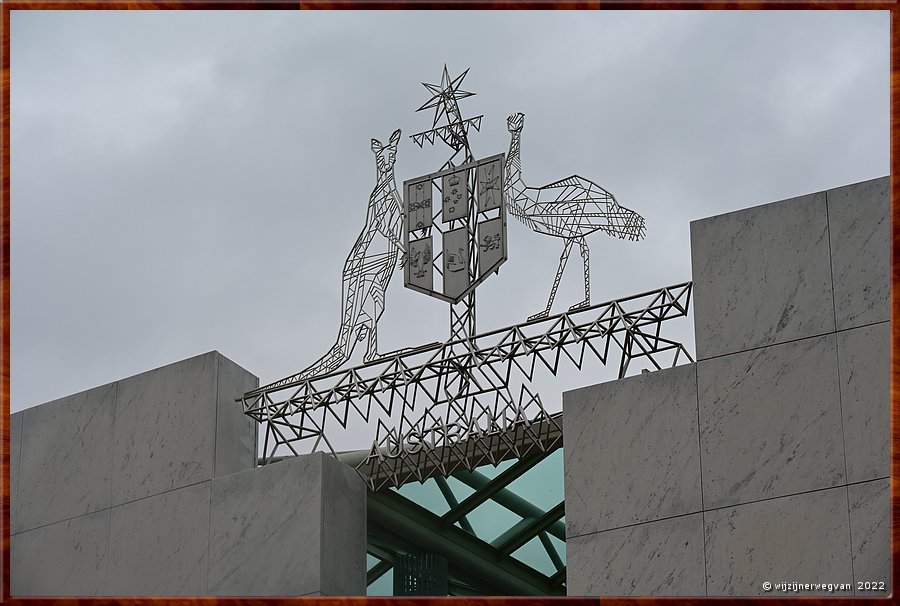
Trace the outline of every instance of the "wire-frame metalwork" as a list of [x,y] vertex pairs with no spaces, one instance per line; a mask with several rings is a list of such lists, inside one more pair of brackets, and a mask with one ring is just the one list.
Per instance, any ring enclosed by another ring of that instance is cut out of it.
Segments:
[[[476,95],[472,92],[459,89],[469,70],[467,69],[455,78],[451,79],[445,63],[440,84],[421,83],[432,93],[432,97],[415,111],[422,111],[435,108],[432,129],[409,136],[421,149],[426,141],[433,145],[438,138],[455,152],[442,166],[441,170],[474,160],[468,138],[469,128],[480,130],[482,115],[464,119],[459,109],[458,100]],[[439,125],[442,118],[446,119],[446,124]]]
[[620,205],[612,194],[592,181],[576,175],[539,187],[529,187],[523,182],[520,152],[521,132],[524,125],[524,113],[517,113],[508,117],[508,129],[512,136],[506,162],[506,178],[505,189],[509,213],[535,232],[564,239],[564,246],[559,265],[545,310],[528,317],[532,319],[547,317],[554,301],[560,280],[573,245],[579,246],[583,262],[584,284],[584,300],[572,306],[570,310],[590,306],[589,248],[584,237],[598,230],[622,239],[639,240],[645,236],[645,221],[641,215]]
[[[434,144],[439,140],[446,144],[453,152],[438,171],[439,172],[476,162],[468,138],[469,129],[480,130],[482,116],[463,118],[457,101],[476,95],[472,92],[461,90],[460,87],[469,70],[467,69],[455,78],[451,78],[445,63],[440,84],[422,83],[432,96],[416,112],[434,108],[435,112],[431,129],[411,135],[411,139],[421,148],[426,143]],[[476,333],[476,312],[475,293],[473,288],[460,302],[450,305],[450,341],[465,338]],[[477,214],[474,187],[468,187],[465,224],[466,248],[471,248],[476,237]],[[422,237],[430,236],[430,227],[425,227],[422,231]],[[446,123],[441,124],[442,118]]]
[[282,380],[278,384],[288,384],[305,378],[329,373],[344,364],[350,357],[356,342],[366,340],[367,346],[363,359],[368,362],[377,356],[377,324],[384,310],[386,289],[400,261],[399,253],[405,249],[401,237],[402,205],[395,181],[394,170],[397,148],[401,133],[398,128],[391,136],[387,145],[373,138],[371,143],[376,165],[376,183],[370,196],[364,225],[345,262],[342,275],[342,318],[335,343],[326,354],[304,370]]
[[242,396],[244,412],[266,427],[263,460],[273,460],[282,446],[295,455],[324,448],[336,455],[327,434],[346,428],[352,415],[376,426],[376,436],[368,456],[355,467],[373,490],[439,475],[447,476],[459,468],[470,470],[485,463],[497,464],[513,455],[518,458],[552,449],[562,436],[557,415],[547,414],[539,395],[528,388],[536,369],[544,367],[555,376],[562,361],[580,369],[586,360],[595,359],[605,365],[612,355],[619,358],[619,378],[624,377],[635,360],[642,359],[655,369],[692,359],[681,343],[661,336],[663,322],[687,315],[692,283],[685,283],[478,335],[462,341],[432,344],[418,349],[403,350],[351,369],[264,386]]

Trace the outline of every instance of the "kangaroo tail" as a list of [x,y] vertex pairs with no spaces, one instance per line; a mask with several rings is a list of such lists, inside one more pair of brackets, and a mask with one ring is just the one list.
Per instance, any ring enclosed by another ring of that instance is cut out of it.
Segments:
[[333,346],[329,350],[328,352],[311,365],[296,375],[298,381],[323,374],[326,374],[336,369],[349,359],[350,355],[351,346],[349,333],[345,336],[342,330]]

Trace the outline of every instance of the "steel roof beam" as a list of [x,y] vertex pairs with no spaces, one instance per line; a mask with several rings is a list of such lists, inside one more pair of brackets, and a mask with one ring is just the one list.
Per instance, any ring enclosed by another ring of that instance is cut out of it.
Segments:
[[[453,492],[446,479],[442,476],[439,475],[434,477],[435,482],[452,510],[459,507],[459,502]],[[477,535],[465,516],[464,516],[459,519],[460,527],[474,535]]]
[[499,550],[504,554],[510,554],[548,528],[555,522],[559,520],[564,514],[565,501],[562,501],[556,506],[545,513],[542,517],[523,527],[515,534],[506,539],[503,543],[498,546]]
[[560,585],[566,581],[566,567],[561,568],[556,574],[551,577],[551,582],[555,585]]
[[[383,553],[390,554],[390,561],[394,561],[396,557],[394,552],[403,553],[421,552],[424,548],[393,530],[382,526],[370,518],[367,523],[367,551],[376,555]],[[448,568],[449,581],[467,584],[472,587],[478,587],[482,595],[503,595],[502,591],[478,577],[458,568],[452,569]],[[375,551],[373,547],[379,550]]]
[[367,572],[367,586],[369,586],[382,576],[388,572],[394,565],[389,562],[385,561],[380,561]]
[[507,543],[511,538],[519,536],[524,531],[531,527],[536,522],[536,518],[523,518],[496,538],[490,542],[491,546],[496,548],[503,553],[501,547]]
[[546,453],[540,453],[520,460],[490,481],[460,503],[458,507],[447,512],[441,519],[441,524],[446,527],[451,525],[486,501],[490,499],[509,484],[535,466],[546,457]]
[[370,522],[370,531],[377,527],[427,552],[443,555],[454,570],[482,580],[482,584],[495,586],[502,595],[566,595],[562,588],[554,585],[548,577],[512,558],[504,557],[500,552],[483,541],[456,527],[442,528],[441,518],[396,493],[386,491],[368,494],[368,518]]
[[546,531],[543,531],[538,534],[539,539],[557,571],[558,572],[564,569],[565,565],[562,561],[555,547],[552,543]]
[[[545,512],[517,494],[507,488],[503,488],[494,494],[490,499],[523,518],[540,518]],[[481,489],[489,483],[490,479],[477,471],[468,472],[464,471],[453,472],[453,476],[477,491]],[[565,542],[566,538],[564,521],[556,521],[547,528],[548,532],[560,540]]]

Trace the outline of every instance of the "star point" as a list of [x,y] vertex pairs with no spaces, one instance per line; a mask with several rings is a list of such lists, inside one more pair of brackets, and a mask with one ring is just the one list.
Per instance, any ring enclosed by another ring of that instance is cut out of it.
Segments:
[[432,97],[416,111],[422,111],[426,109],[435,108],[435,114],[433,124],[435,127],[444,115],[448,115],[448,123],[450,120],[447,110],[448,103],[457,101],[461,99],[475,95],[475,93],[458,89],[469,70],[468,68],[454,79],[450,78],[446,64],[445,63],[440,84],[421,83],[432,93]]

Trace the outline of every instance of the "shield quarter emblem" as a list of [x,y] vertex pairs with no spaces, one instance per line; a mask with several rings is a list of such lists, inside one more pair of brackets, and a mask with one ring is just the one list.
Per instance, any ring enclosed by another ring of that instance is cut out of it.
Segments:
[[405,181],[404,186],[404,243],[408,254],[404,270],[404,283],[406,287],[454,304],[471,292],[492,273],[496,272],[507,258],[506,207],[504,196],[504,153]]

